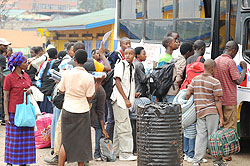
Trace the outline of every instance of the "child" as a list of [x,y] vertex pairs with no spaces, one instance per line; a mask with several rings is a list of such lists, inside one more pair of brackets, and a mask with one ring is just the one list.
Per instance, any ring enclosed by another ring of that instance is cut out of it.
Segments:
[[100,86],[97,91],[95,98],[93,99],[91,103],[93,103],[90,112],[91,121],[91,125],[95,130],[95,149],[94,156],[95,160],[99,160],[101,159],[100,146],[100,140],[103,134],[105,138],[109,138],[109,136],[105,129],[104,124],[104,111],[106,95],[105,91],[102,86]]
[[[219,80],[212,78],[216,70],[216,63],[211,59],[207,59],[204,63],[205,72],[202,74],[194,78],[188,88],[188,91],[186,97],[188,100],[193,92],[194,96],[195,107],[197,114],[197,123],[196,125],[197,133],[195,145],[195,154],[193,160],[193,166],[199,166],[202,159],[206,153],[207,146],[208,142],[208,136],[214,133],[218,130],[218,125],[223,126],[224,120],[223,122],[222,105],[220,99],[222,95],[222,89]],[[213,160],[215,166],[223,166],[226,164],[220,159],[222,158],[218,158]]]
[[135,51],[131,48],[127,48],[125,51],[125,60],[120,61],[115,67],[114,70],[115,86],[112,93],[111,98],[113,102],[113,108],[115,124],[114,135],[114,150],[117,157],[118,155],[120,160],[128,160],[132,161],[138,158],[132,154],[133,148],[133,143],[132,130],[130,121],[129,116],[129,110],[134,103],[135,95],[135,83],[134,76],[135,70],[133,62],[135,55]]

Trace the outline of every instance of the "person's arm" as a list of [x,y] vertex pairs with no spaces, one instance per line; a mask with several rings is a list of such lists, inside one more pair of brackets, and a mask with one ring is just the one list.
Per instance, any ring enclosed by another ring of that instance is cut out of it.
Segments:
[[119,92],[123,98],[128,109],[129,108],[131,107],[131,104],[129,100],[125,94],[122,87],[121,83],[121,79],[118,77],[116,77],[115,80],[116,86]]
[[105,50],[103,42],[101,42],[101,46],[99,50],[100,57],[103,61],[104,67],[104,71],[108,71],[107,72],[111,70],[111,67],[106,57],[105,56]]
[[183,75],[186,65],[186,61],[184,58],[179,60],[176,62],[176,81],[178,84],[179,85],[182,83]]
[[105,138],[105,139],[109,138],[109,136],[105,128],[104,121],[105,120],[100,120],[101,128],[102,128],[102,132]]
[[244,81],[246,74],[247,70],[247,66],[246,62],[242,61],[240,62],[240,66],[242,69],[240,76],[240,79],[236,80],[234,80],[235,84],[239,85]]
[[96,82],[95,85],[95,89],[94,93],[91,97],[87,97],[88,102],[92,101],[96,94],[96,93],[102,82],[105,78],[105,75],[103,75],[102,78],[95,78]]
[[145,68],[144,70],[143,64],[139,63],[141,64],[137,64],[135,67],[135,74],[138,75],[139,81],[141,83],[146,83],[148,79],[148,78],[145,73]]
[[8,111],[9,107],[8,109],[9,97],[9,93],[11,92],[4,90],[3,89],[4,95],[4,106],[5,120],[6,124],[9,125],[10,124],[9,113]]
[[220,119],[219,118],[220,126],[221,128],[224,124],[224,121],[222,107],[222,103],[219,97],[216,96],[215,99],[215,103]]

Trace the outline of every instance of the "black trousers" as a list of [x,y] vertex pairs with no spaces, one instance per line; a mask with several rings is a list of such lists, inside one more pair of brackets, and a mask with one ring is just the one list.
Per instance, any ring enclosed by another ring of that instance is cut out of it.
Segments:
[[134,119],[130,119],[131,123],[132,130],[133,142],[134,147],[133,148],[133,153],[137,153],[136,140],[136,120]]

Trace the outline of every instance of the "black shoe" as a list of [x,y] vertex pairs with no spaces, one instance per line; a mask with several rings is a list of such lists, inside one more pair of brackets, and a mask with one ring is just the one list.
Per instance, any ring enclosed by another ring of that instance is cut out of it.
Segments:
[[5,120],[2,120],[1,123],[1,125],[5,126]]

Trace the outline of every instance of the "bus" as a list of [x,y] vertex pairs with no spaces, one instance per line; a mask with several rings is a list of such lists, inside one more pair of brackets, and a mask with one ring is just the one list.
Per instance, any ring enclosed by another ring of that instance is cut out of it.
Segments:
[[[241,85],[237,87],[237,104],[238,112],[237,116],[238,122],[238,134],[240,138],[246,138],[250,137],[250,53],[250,0],[117,0],[115,28],[114,39],[115,45],[119,47],[119,40],[123,37],[129,37],[132,43],[132,47],[140,46],[144,46],[147,53],[147,61],[145,65],[146,70],[152,68],[154,63],[165,50],[161,45],[161,41],[166,34],[171,31],[177,31],[180,35],[181,41],[194,41],[200,39],[205,41],[207,48],[206,47],[205,59],[210,58],[214,59],[223,53],[227,41],[232,40],[236,41],[240,48],[237,55],[234,59],[237,65],[238,63],[243,60],[247,62],[248,66],[246,79]],[[179,54],[178,49],[173,54]]]

